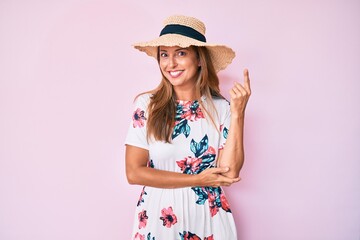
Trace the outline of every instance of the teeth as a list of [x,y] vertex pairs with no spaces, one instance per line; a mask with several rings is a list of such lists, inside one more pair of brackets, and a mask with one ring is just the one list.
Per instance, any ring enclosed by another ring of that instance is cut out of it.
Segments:
[[182,71],[172,71],[171,73],[170,71],[170,75],[173,77],[175,77],[181,74]]

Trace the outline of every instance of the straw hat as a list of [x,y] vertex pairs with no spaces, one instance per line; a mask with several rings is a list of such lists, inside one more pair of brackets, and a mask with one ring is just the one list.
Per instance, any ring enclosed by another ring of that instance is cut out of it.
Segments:
[[216,72],[226,68],[232,61],[235,56],[235,52],[230,48],[224,45],[216,44],[211,44],[206,42],[205,33],[206,28],[203,22],[193,17],[178,15],[167,17],[164,22],[164,27],[161,32],[159,37],[150,41],[137,43],[133,45],[135,48],[146,53],[151,56],[157,59],[158,49],[159,46],[179,46],[183,48],[186,48],[190,46],[203,46],[208,49]]

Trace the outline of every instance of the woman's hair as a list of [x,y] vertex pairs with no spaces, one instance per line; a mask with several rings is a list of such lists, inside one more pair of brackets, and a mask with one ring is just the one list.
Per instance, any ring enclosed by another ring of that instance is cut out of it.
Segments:
[[[147,133],[148,141],[152,136],[155,140],[169,142],[170,144],[173,128],[175,124],[176,104],[175,93],[171,84],[163,75],[160,83],[154,90],[147,92],[152,94],[148,108]],[[195,87],[196,91],[195,99],[197,99],[201,108],[215,126],[214,116],[218,116],[212,98],[225,98],[220,94],[219,81],[208,51],[205,47],[199,47],[191,46],[195,51],[200,61],[200,66],[198,70],[198,76]],[[201,100],[201,96],[205,96],[206,103],[206,107]],[[159,51],[158,53],[158,62],[159,60]]]

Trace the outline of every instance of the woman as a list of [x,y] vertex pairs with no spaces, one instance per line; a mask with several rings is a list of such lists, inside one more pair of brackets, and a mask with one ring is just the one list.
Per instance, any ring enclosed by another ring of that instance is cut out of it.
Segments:
[[230,64],[235,55],[232,49],[226,46],[206,43],[204,24],[196,18],[181,16],[171,16],[165,20],[165,25],[158,38],[148,42],[135,44],[134,47],[157,59],[162,75],[162,80],[156,89],[140,95],[135,99],[135,109],[126,140],[126,174],[130,184],[144,185],[137,205],[132,239],[161,240],[175,239],[228,240],[237,239],[236,229],[229,205],[221,186],[228,186],[240,180],[239,173],[244,161],[243,138],[244,114],[246,105],[250,95],[250,87],[248,71],[244,70],[245,86],[238,83],[230,90],[230,104],[221,96],[219,88],[219,80],[216,73]]

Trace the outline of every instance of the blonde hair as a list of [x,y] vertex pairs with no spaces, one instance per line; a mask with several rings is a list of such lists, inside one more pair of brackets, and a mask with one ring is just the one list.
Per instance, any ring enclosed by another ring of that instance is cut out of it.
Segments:
[[[147,135],[148,141],[152,136],[154,140],[168,142],[166,143],[171,143],[171,138],[175,122],[176,108],[176,104],[175,93],[172,85],[163,75],[160,84],[153,90],[146,92],[152,94],[148,108]],[[196,94],[195,97],[198,101],[202,110],[210,119],[215,128],[219,130],[213,118],[218,115],[213,102],[213,98],[225,98],[220,94],[219,80],[210,57],[209,52],[206,47],[201,47],[191,46],[195,51],[200,61],[200,66],[198,72],[198,78],[196,82],[195,89]],[[205,96],[206,105],[201,100],[201,96]]]

